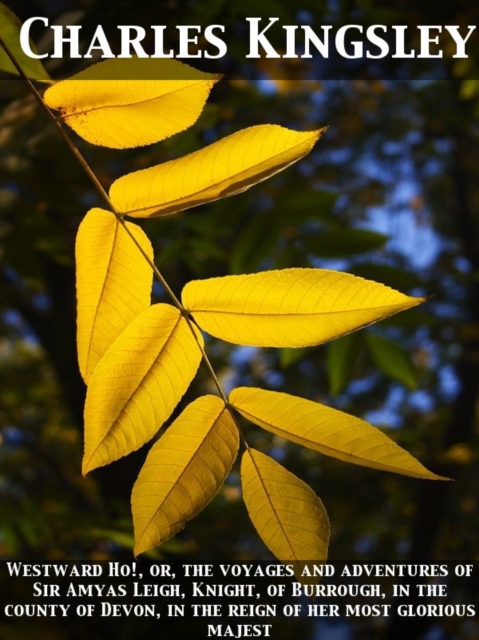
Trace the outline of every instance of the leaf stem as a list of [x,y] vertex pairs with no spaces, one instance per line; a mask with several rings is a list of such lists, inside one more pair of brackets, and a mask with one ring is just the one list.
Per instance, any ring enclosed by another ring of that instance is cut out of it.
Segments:
[[236,419],[233,405],[229,402],[213,367],[201,341],[199,341],[196,332],[193,327],[193,324],[197,325],[192,318],[191,319],[186,313],[184,316],[194,336],[202,355],[203,361],[206,366],[215,385],[221,398],[224,402],[227,410],[228,410],[233,421],[239,433],[241,439],[246,450],[249,450],[250,448],[243,432]]
[[222,387],[206,352],[203,345],[200,340],[198,340],[196,332],[193,327],[194,322],[185,312],[184,316],[188,324],[188,325],[194,336],[201,352],[203,360],[208,370],[219,393],[221,398],[225,403],[226,406],[229,407],[229,403]]
[[87,163],[78,149],[63,128],[60,122],[45,103],[35,86],[25,73],[19,64],[5,41],[0,36],[0,44],[4,50],[20,76],[27,85],[30,91],[40,106],[45,112],[73,154],[79,162],[86,173],[105,202],[111,207],[111,204],[108,195],[96,176]]
[[149,265],[152,269],[157,279],[164,288],[167,294],[186,320],[191,331],[201,351],[203,360],[216,387],[221,398],[230,412],[246,448],[248,446],[243,434],[236,422],[233,411],[206,352],[203,345],[201,344],[193,327],[193,320],[189,317],[188,313],[172,290],[154,262],[147,254],[128,227],[124,218],[115,208],[110,199],[108,194],[92,169],[64,128],[62,120],[56,117],[45,102],[33,83],[24,72],[4,40],[0,36],[0,44],[4,50],[17,71],[42,109],[46,114],[80,165],[111,212],[117,219]]
[[172,290],[154,262],[146,253],[144,249],[136,239],[131,231],[128,227],[123,217],[116,212],[112,204],[110,204],[111,209],[114,214],[129,236],[137,247],[152,269],[157,279],[163,287],[173,303],[180,311],[182,314],[186,311],[183,306]]
[[22,79],[27,85],[30,91],[42,109],[47,115],[66,144],[79,163],[82,168],[109,209],[115,216],[139,250],[150,266],[158,280],[164,288],[175,306],[181,311],[185,312],[183,307],[154,263],[148,256],[127,226],[123,216],[114,207],[106,191],[84,157],[78,149],[68,134],[63,127],[62,121],[55,116],[46,104],[34,85],[18,63],[5,41],[0,36],[0,44],[3,48]]

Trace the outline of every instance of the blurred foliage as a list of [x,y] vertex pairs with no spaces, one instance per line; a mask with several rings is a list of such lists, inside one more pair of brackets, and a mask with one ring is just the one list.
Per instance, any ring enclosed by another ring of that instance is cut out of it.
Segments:
[[[382,428],[428,467],[457,481],[439,486],[342,464],[245,425],[252,445],[267,450],[311,485],[326,504],[332,524],[331,559],[379,561],[478,560],[479,496],[477,407],[479,395],[479,90],[470,78],[479,68],[479,55],[461,66],[458,61],[436,60],[448,80],[405,83],[384,80],[314,81],[314,63],[301,61],[294,79],[279,80],[276,61],[246,62],[240,70],[230,59],[214,68],[235,78],[219,83],[196,127],[159,145],[120,153],[76,142],[106,188],[121,174],[179,156],[248,125],[273,122],[304,130],[330,125],[310,157],[242,195],[144,224],[154,243],[158,266],[176,293],[193,278],[284,267],[318,266],[343,269],[388,284],[410,294],[433,296],[420,309],[396,316],[365,332],[322,347],[300,350],[245,349],[208,340],[208,351],[224,387],[251,384],[304,396],[361,416]],[[131,558],[130,489],[145,456],[144,450],[84,479],[80,476],[83,387],[76,366],[73,250],[76,229],[87,208],[99,204],[97,195],[22,83],[4,78],[0,98],[0,331],[0,492],[2,497],[0,555],[4,558]],[[359,19],[400,24],[430,23],[430,2],[340,2],[262,3],[194,2],[141,6],[142,24],[226,24],[234,42],[240,41],[243,15],[277,15],[290,25],[307,18],[314,27],[333,14],[351,23]],[[156,557],[243,560],[268,556],[249,524],[239,496],[237,469],[217,497],[184,532],[156,552]],[[79,10],[83,25],[139,24],[137,2],[14,0],[7,3],[23,20],[32,15],[47,15],[67,24]],[[479,24],[479,4],[465,0],[434,6],[434,24]],[[355,637],[421,638],[429,621],[403,620],[395,626],[365,632],[358,621]],[[477,638],[477,622],[446,621],[437,638]],[[54,79],[70,74],[79,61],[53,60],[46,66]],[[191,396],[213,391],[206,370],[201,369]],[[158,300],[165,298],[160,286],[155,291]]]

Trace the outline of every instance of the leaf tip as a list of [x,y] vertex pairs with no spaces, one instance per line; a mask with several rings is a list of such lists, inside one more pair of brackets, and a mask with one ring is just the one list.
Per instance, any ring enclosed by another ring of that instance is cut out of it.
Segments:
[[420,464],[420,469],[417,469],[417,474],[406,474],[417,479],[431,481],[437,481],[454,482],[454,479],[444,476],[437,474],[426,467],[421,463],[415,459],[414,460]]
[[82,465],[82,476],[84,477],[93,470],[94,467],[91,467],[90,465],[90,461],[91,459],[87,461],[84,458]]
[[309,132],[303,132],[307,135],[309,133],[311,137],[309,139],[309,150],[311,150],[319,139],[328,131],[329,127],[330,126],[323,126],[325,127],[321,127],[318,129],[312,130]]
[[101,466],[102,466],[102,463],[97,461],[95,454],[91,454],[87,460],[86,454],[84,454],[82,465],[82,476],[84,477],[92,471]]
[[442,476],[437,474],[432,474],[433,477],[429,478],[432,480],[450,482],[454,482],[456,481],[452,478],[446,476]]

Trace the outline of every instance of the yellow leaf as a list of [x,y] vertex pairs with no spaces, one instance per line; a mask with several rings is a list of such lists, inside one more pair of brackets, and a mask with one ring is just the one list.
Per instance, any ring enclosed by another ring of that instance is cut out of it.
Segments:
[[348,274],[329,270],[292,268],[248,275],[230,276],[189,282],[185,287],[182,296],[183,303],[200,327],[212,335],[229,342],[243,345],[269,347],[300,347],[316,345],[349,333],[398,312],[420,304],[425,299],[409,297],[381,284]]
[[376,469],[385,470],[423,479],[442,480],[446,479],[429,471],[413,457],[376,428],[363,420],[317,403],[284,393],[241,387],[233,390],[229,398],[230,403],[247,419],[267,430],[286,439],[324,454],[348,462]]
[[[143,258],[127,232],[112,213],[95,207],[89,211],[79,227],[76,243],[77,289],[78,306],[77,311],[77,340],[80,371],[87,385],[97,364],[112,343],[134,318],[150,305],[153,271]],[[153,250],[149,239],[137,225],[130,223],[125,224],[148,256],[153,260]]]
[[250,517],[258,533],[271,552],[281,561],[295,564],[309,561],[322,562],[327,558],[329,538],[329,523],[326,511],[321,501],[309,486],[268,456],[250,448],[242,455],[241,474],[244,500]]
[[144,218],[174,213],[218,199],[239,193],[277,173],[307,154],[324,131],[298,132],[274,125],[263,125],[242,130],[189,155],[157,166],[138,171],[120,178],[114,182],[110,190],[110,197],[117,211],[121,214]]
[[184,528],[186,522],[198,514],[216,494],[227,476],[236,457],[239,443],[239,435],[232,416],[222,400],[214,396],[202,396],[187,407],[152,448],[134,486],[132,496],[132,506],[135,534],[135,555],[161,544]]
[[189,127],[196,121],[203,108],[213,84],[218,80],[219,76],[201,72],[179,61],[164,59],[144,59],[132,58],[108,60],[96,64],[64,81],[59,82],[47,90],[44,97],[46,103],[50,108],[59,110],[64,121],[84,139],[94,144],[120,149],[140,146],[160,141]]
[[96,467],[105,465],[137,449],[151,439],[171,413],[189,386],[196,373],[201,357],[201,350],[197,342],[203,343],[201,335],[197,330],[194,336],[187,322],[176,308],[165,304],[156,304],[141,313],[114,342],[95,369],[88,388],[85,406],[85,451],[83,465],[84,475]]

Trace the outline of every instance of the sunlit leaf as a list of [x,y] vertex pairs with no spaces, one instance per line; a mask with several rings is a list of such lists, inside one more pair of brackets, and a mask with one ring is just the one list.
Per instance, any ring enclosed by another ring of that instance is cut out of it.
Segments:
[[[6,6],[0,2],[0,36],[7,45],[26,76],[33,80],[41,82],[51,83],[52,80],[39,59],[31,58],[22,50],[20,43],[20,38],[21,22],[13,12]],[[0,45],[0,71],[4,71],[18,75],[18,72],[2,47]],[[35,46],[31,41],[30,43],[31,48],[34,53],[37,53]]]
[[[89,211],[79,227],[76,243],[77,287],[78,308],[77,315],[77,340],[80,371],[87,384],[97,364],[112,343],[134,318],[150,305],[153,272],[128,233],[112,213],[101,209],[96,208]],[[153,259],[153,250],[149,239],[136,224],[126,223],[127,228],[149,257]]]
[[151,58],[145,59],[132,58],[108,60],[96,64],[64,81],[59,82],[45,92],[45,101],[50,108],[59,110],[64,121],[82,137],[93,144],[115,148],[127,148],[145,145],[160,141],[189,127],[196,121],[203,108],[213,84],[218,80],[219,76],[201,72],[176,60]]
[[248,449],[242,457],[241,475],[244,500],[251,520],[263,541],[273,554],[282,562],[297,563],[308,561],[322,562],[327,558],[329,539],[329,522],[326,511],[321,501],[309,486],[274,460],[254,449]]
[[132,496],[132,509],[135,532],[135,555],[161,544],[184,528],[186,522],[198,514],[215,495],[227,477],[238,451],[239,435],[232,416],[222,400],[214,396],[202,396],[187,407],[152,448],[134,486]]
[[238,387],[231,392],[229,401],[245,418],[267,430],[286,439],[324,454],[348,462],[377,469],[389,471],[424,479],[444,479],[429,471],[407,452],[400,447],[379,430],[363,420],[323,405],[284,393],[252,388]]
[[378,368],[387,376],[402,383],[410,389],[416,389],[418,384],[416,371],[407,352],[394,342],[376,334],[369,333],[366,338],[366,341],[371,355]]
[[194,336],[187,322],[176,308],[165,304],[157,304],[142,312],[113,343],[94,371],[88,389],[85,407],[85,451],[83,465],[84,474],[99,466],[105,465],[137,449],[153,437],[156,432],[170,415],[190,384],[197,370],[201,357],[201,351],[197,341],[203,341],[197,330]]
[[275,125],[261,125],[239,131],[187,156],[127,175],[114,182],[110,191],[111,199],[118,213],[141,217],[155,217],[187,209],[211,201],[239,193],[281,171],[307,154],[324,131],[298,132]]
[[424,299],[409,297],[383,285],[347,274],[329,270],[293,268],[246,275],[232,276],[193,281],[185,286],[182,297],[184,306],[192,315],[201,328],[214,336],[235,344],[269,347],[298,347],[315,345],[349,333],[395,313],[418,305]]
[[361,338],[359,334],[352,333],[342,337],[328,345],[327,362],[327,372],[329,388],[329,392],[333,395],[337,395],[346,387],[352,376],[357,357],[359,353],[361,344]]

